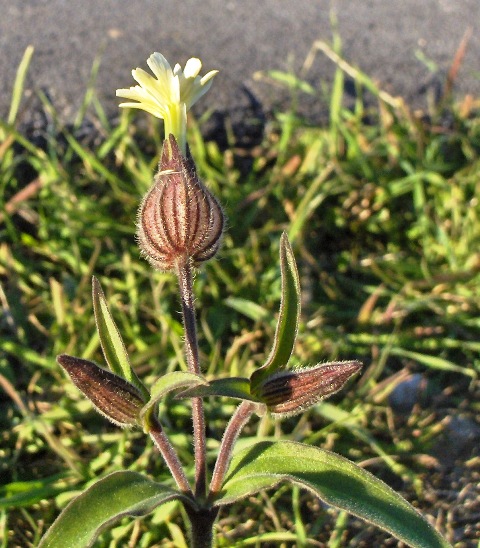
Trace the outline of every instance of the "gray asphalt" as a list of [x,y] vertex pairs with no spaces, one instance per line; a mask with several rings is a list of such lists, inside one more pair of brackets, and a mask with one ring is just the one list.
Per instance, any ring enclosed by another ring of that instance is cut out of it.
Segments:
[[[134,85],[130,69],[139,66],[146,68],[146,60],[152,51],[160,51],[173,63],[197,56],[204,61],[204,70],[220,69],[213,87],[203,100],[203,109],[212,107],[222,112],[241,112],[249,103],[248,90],[267,110],[287,98],[279,88],[255,77],[256,72],[274,69],[298,72],[315,40],[331,41],[331,12],[336,12],[344,57],[369,75],[391,94],[403,96],[415,105],[425,106],[428,95],[443,78],[465,33],[470,29],[471,36],[456,82],[455,91],[459,96],[469,93],[480,96],[480,0],[339,0],[335,2],[316,0],[129,0],[0,0],[0,117],[6,117],[15,71],[28,44],[34,45],[35,52],[27,81],[26,98],[39,89],[45,91],[65,118],[71,120],[81,103],[94,59],[100,55],[101,63],[97,81],[98,96],[110,115],[116,115],[118,102],[114,89]],[[306,78],[321,91],[333,75],[333,63],[319,52]],[[321,100],[304,100],[300,101],[309,114],[322,107]]]

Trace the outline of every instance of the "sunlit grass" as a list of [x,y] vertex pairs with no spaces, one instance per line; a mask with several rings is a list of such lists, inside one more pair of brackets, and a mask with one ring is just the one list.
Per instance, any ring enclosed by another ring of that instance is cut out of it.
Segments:
[[[455,541],[476,538],[455,521],[457,500],[444,493],[451,486],[440,446],[451,443],[447,423],[456,417],[473,424],[478,413],[480,228],[480,130],[479,101],[469,96],[429,114],[412,112],[402,100],[385,95],[364,73],[353,72],[359,95],[352,106],[345,101],[344,75],[353,69],[325,45],[316,45],[338,63],[337,75],[328,97],[294,75],[269,74],[298,93],[310,93],[325,103],[330,122],[320,126],[302,121],[293,108],[270,119],[262,144],[252,150],[237,150],[234,140],[226,150],[202,139],[202,120],[190,127],[189,142],[200,173],[224,205],[229,220],[221,255],[196,275],[197,302],[203,370],[208,374],[248,376],[269,352],[280,295],[278,244],[281,231],[288,231],[299,263],[303,292],[302,322],[293,362],[307,365],[334,359],[362,359],[364,374],[342,393],[298,418],[276,423],[267,417],[247,428],[245,436],[286,437],[328,447],[368,467],[438,521],[438,526]],[[161,127],[149,118],[136,125],[125,112],[112,126],[90,88],[74,126],[64,127],[44,97],[52,124],[34,138],[24,136],[17,121],[29,52],[19,70],[8,120],[0,121],[0,378],[3,392],[0,396],[1,449],[0,534],[3,546],[33,546],[67,501],[97,477],[122,468],[145,471],[167,483],[171,481],[158,455],[140,432],[119,431],[95,413],[57,367],[55,356],[66,352],[103,363],[92,312],[91,276],[98,276],[138,374],[149,383],[166,371],[185,368],[180,318],[174,277],[153,272],[140,257],[134,238],[136,207],[152,180],[160,149]],[[283,487],[221,515],[219,546],[245,545],[341,545],[340,539],[358,542],[374,534],[353,519],[323,507],[307,494]],[[162,507],[144,521],[127,520],[102,536],[99,546],[152,546],[170,538],[176,547],[185,542],[181,509],[175,504]],[[163,423],[192,474],[190,413],[183,400],[168,399],[160,408]],[[223,429],[234,408],[233,400],[206,401],[212,461]],[[418,393],[401,412],[389,399],[396,386],[419,373]],[[479,453],[467,444],[463,453],[453,454],[467,469],[454,493],[468,490],[472,461]],[[96,126],[87,137],[80,131],[92,111]]]

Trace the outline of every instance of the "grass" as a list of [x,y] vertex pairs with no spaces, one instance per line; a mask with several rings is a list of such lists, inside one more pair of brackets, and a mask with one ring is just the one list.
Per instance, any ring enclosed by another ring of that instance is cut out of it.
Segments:
[[[196,285],[202,361],[206,374],[247,375],[265,359],[271,343],[280,294],[278,244],[281,231],[288,231],[299,263],[303,293],[302,322],[293,362],[300,364],[354,358],[364,361],[364,373],[339,395],[296,418],[275,422],[267,417],[248,426],[244,437],[282,436],[330,448],[367,467],[414,503],[457,547],[472,546],[479,533],[478,473],[480,337],[479,301],[480,261],[480,101],[470,96],[455,102],[448,92],[433,112],[414,112],[399,98],[390,97],[323,43],[315,46],[338,64],[333,85],[326,95],[295,75],[266,74],[292,89],[293,105],[305,92],[324,104],[328,122],[317,126],[301,118],[293,107],[270,118],[261,145],[249,150],[239,150],[232,135],[226,147],[202,138],[202,120],[190,125],[189,146],[205,181],[223,203],[229,220],[221,255],[196,274]],[[153,179],[163,132],[158,122],[125,113],[112,125],[90,87],[75,125],[67,127],[44,97],[42,106],[49,123],[40,131],[22,131],[20,122],[22,85],[31,55],[28,51],[15,84],[10,115],[0,123],[0,340],[0,472],[0,546],[34,546],[65,503],[96,478],[122,468],[144,471],[168,483],[170,478],[152,446],[139,431],[120,431],[96,414],[60,370],[54,356],[66,352],[103,363],[91,306],[91,275],[99,277],[138,374],[150,383],[167,370],[185,369],[179,308],[173,276],[153,272],[140,257],[134,239],[136,207]],[[397,545],[388,537],[294,489],[282,486],[222,513],[218,526],[219,546],[335,546]],[[162,507],[146,520],[125,520],[101,536],[97,546],[186,546],[181,509],[175,504]],[[184,401],[169,400],[161,407],[162,421],[192,474],[189,414]],[[235,407],[231,399],[207,401],[210,455],[213,460],[223,428]],[[346,103],[345,73],[354,78],[358,95],[352,104]],[[93,119],[94,129],[82,131]]]

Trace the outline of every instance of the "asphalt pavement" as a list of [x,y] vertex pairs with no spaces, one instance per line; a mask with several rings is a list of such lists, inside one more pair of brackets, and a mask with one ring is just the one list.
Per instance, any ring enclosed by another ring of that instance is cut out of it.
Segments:
[[[116,115],[119,101],[114,90],[134,85],[130,70],[138,66],[147,69],[145,61],[153,51],[161,51],[172,64],[185,62],[191,56],[201,57],[205,72],[214,68],[220,71],[210,92],[202,100],[202,107],[239,115],[255,101],[266,111],[289,99],[283,89],[259,77],[258,73],[275,70],[299,73],[315,41],[332,41],[332,13],[336,14],[345,59],[365,72],[390,94],[403,96],[413,105],[424,106],[430,93],[438,91],[464,36],[470,35],[455,83],[455,92],[461,96],[468,93],[480,96],[480,0],[339,0],[335,1],[309,0],[125,0],[0,0],[0,117],[6,117],[16,69],[27,46],[33,44],[35,51],[26,84],[25,118],[36,103],[29,99],[39,90],[45,92],[65,119],[72,119],[82,101],[95,59],[101,60],[96,86],[98,97],[110,115]],[[316,98],[299,96],[299,102],[308,115],[316,116],[325,105],[321,98],[333,75],[334,65],[323,53],[317,53],[305,78],[320,92]]]

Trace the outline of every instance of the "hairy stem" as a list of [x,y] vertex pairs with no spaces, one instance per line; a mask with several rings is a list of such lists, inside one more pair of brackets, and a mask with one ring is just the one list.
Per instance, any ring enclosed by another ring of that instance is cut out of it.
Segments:
[[176,482],[179,489],[189,495],[193,496],[191,488],[185,475],[184,471],[177,454],[163,430],[161,425],[157,418],[152,415],[148,421],[148,431],[157,448],[162,455]]
[[[193,284],[193,277],[191,264],[187,263],[177,269],[185,334],[185,349],[189,371],[200,374],[198,343],[194,305]],[[195,497],[205,498],[206,493],[206,447],[205,424],[203,402],[201,398],[192,398],[192,414],[194,438],[195,464]]]
[[189,518],[191,527],[190,532],[191,548],[212,548],[213,544],[213,530],[215,521],[218,514],[219,508],[206,508],[195,511],[186,506],[185,509]]
[[209,500],[213,497],[220,491],[226,472],[231,460],[234,445],[241,431],[257,407],[255,403],[248,401],[243,401],[238,407],[229,422],[225,430],[213,474],[209,494]]

